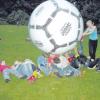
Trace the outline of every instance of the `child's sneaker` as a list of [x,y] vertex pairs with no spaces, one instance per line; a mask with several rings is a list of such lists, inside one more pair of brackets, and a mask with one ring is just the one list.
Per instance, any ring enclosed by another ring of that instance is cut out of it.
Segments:
[[91,62],[95,61],[93,60],[95,59],[91,59]]

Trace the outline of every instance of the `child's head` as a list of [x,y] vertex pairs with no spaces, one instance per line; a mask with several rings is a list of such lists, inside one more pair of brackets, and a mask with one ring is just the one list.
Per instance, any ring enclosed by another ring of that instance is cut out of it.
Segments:
[[88,20],[86,23],[87,27],[90,27],[94,25],[95,24],[91,21],[93,20]]
[[91,27],[96,25],[96,21],[94,20],[88,20],[86,23],[87,27],[90,27],[91,29]]
[[60,61],[59,57],[57,57],[53,59],[54,63],[55,63],[57,64],[61,62]]

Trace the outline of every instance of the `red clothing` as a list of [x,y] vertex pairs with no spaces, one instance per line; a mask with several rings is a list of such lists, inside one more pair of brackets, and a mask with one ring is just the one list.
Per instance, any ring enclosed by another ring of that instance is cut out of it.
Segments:
[[71,62],[74,60],[72,58],[68,58],[68,61]]
[[48,63],[51,64],[55,61],[52,61],[56,58],[58,58],[58,55],[51,55],[48,59]]
[[3,72],[5,69],[10,68],[9,66],[0,64],[0,72]]
[[68,60],[70,63],[76,58],[73,56],[71,57],[69,57]]
[[36,80],[35,76],[30,76],[28,79],[28,81],[35,81]]

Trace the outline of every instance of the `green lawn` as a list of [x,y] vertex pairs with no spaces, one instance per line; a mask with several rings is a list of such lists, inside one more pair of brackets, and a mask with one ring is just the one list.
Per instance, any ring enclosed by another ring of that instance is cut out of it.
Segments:
[[[40,79],[39,79],[33,84],[29,84],[26,80],[22,80],[18,79],[13,76],[11,76],[12,79],[10,83],[6,84],[3,79],[1,73],[0,76],[0,100],[90,100],[100,100],[100,92],[99,87],[100,89],[100,73],[95,71],[96,70],[89,70],[84,68],[84,74],[82,77],[78,77],[62,78],[60,79],[54,76],[44,77]],[[22,61],[27,58],[31,59],[36,62],[36,57],[37,59],[38,55],[41,55],[41,52],[28,41],[26,41],[26,37],[28,36],[28,31],[26,26],[5,26],[1,25],[0,28],[0,38],[2,38],[2,40],[0,40],[0,60],[6,60],[6,61],[8,65],[12,65],[15,60],[20,60]],[[88,54],[88,49],[87,42],[88,44],[88,39],[85,39],[84,44],[84,51],[87,56]],[[100,57],[100,44],[98,47],[97,53],[97,57]]]

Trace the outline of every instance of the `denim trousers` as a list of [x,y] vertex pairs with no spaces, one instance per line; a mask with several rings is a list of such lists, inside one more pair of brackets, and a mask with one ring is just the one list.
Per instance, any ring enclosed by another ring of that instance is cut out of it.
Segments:
[[20,74],[15,70],[11,68],[8,68],[3,71],[3,75],[4,79],[10,79],[10,74],[12,74],[16,76],[16,77],[20,77]]
[[79,76],[80,74],[80,70],[78,69],[76,69],[69,65],[62,69],[57,67],[56,65],[53,65],[53,72],[57,72],[62,76]]
[[23,76],[30,77],[33,73],[33,69],[36,69],[31,67],[36,67],[34,66],[30,63],[24,63],[19,65],[18,65],[16,69],[17,72]]

